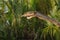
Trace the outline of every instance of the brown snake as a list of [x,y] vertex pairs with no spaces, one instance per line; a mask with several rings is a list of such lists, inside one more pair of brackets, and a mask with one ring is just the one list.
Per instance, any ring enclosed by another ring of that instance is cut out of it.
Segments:
[[30,19],[34,17],[38,17],[40,19],[48,21],[52,23],[58,27],[60,27],[60,22],[58,22],[58,21],[54,19],[44,15],[36,11],[30,11],[25,13],[21,16],[24,17],[28,17],[26,18]]

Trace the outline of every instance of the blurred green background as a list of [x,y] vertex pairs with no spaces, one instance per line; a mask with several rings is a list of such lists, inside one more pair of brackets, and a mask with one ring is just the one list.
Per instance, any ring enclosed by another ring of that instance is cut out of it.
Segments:
[[49,22],[44,21],[46,20],[41,20],[37,18],[33,18],[29,20],[25,19],[27,18],[23,18],[20,16],[24,14],[24,12],[31,11],[37,11],[43,14],[44,15],[45,15],[57,20],[58,21],[60,21],[60,0],[0,0],[0,40],[60,40],[60,28],[57,27],[53,24]]

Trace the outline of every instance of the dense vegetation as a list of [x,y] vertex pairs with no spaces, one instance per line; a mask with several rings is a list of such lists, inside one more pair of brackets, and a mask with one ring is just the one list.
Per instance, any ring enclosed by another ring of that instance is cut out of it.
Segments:
[[33,18],[29,20],[28,21],[25,17],[21,17],[22,14],[24,14],[24,12],[31,11],[37,11],[43,14],[44,15],[45,15],[57,20],[58,21],[60,21],[60,0],[0,0],[0,40],[60,40],[60,28],[59,28],[53,24],[49,22],[47,22],[43,20],[41,20],[37,18]]

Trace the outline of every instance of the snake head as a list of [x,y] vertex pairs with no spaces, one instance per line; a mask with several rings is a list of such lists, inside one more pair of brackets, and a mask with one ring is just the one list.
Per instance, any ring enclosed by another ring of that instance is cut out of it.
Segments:
[[35,17],[35,12],[33,11],[27,11],[29,12],[25,12],[21,17],[27,17],[27,19],[31,19],[31,18]]

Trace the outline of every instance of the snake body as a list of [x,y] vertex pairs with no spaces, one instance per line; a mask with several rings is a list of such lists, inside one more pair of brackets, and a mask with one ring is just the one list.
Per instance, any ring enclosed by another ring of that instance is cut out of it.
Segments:
[[54,24],[58,27],[60,27],[60,22],[58,22],[58,21],[54,19],[49,17],[50,16],[46,16],[36,11],[30,11],[25,13],[21,16],[27,17],[31,17],[29,18],[36,17],[40,19],[48,21]]

